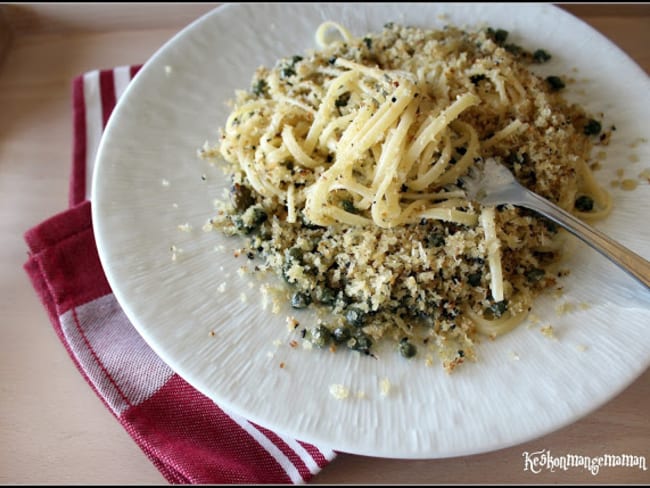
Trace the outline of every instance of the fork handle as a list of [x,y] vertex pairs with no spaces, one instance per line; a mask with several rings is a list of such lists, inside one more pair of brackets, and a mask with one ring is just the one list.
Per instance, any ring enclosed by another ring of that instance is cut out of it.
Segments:
[[582,221],[566,211],[533,192],[527,191],[524,198],[518,204],[535,210],[557,223],[616,264],[647,287],[650,288],[650,262],[591,226]]

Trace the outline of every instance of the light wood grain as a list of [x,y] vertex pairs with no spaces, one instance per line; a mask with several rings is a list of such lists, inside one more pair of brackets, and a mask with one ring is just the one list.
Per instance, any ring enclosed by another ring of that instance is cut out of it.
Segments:
[[[27,253],[21,235],[30,227],[67,207],[72,141],[70,83],[73,77],[87,70],[143,62],[180,29],[216,5],[212,4],[16,4],[0,6],[14,38],[0,67],[0,262],[0,306],[2,323],[0,345],[0,484],[163,484],[164,479],[81,378],[57,338],[22,268]],[[524,470],[522,453],[548,449],[553,455],[578,454],[590,456],[627,453],[650,457],[650,372],[647,372],[608,403],[590,415],[545,437],[500,451],[461,458],[419,461],[389,460],[342,454],[316,477],[313,484],[446,483],[588,483],[649,483],[650,472],[621,467],[602,470],[596,477],[579,469],[534,474]],[[583,5],[566,7],[615,42],[650,74],[650,12],[648,6]]]

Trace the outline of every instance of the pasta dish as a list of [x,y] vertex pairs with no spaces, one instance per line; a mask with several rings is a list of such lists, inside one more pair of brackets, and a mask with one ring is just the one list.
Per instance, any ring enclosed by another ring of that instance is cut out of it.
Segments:
[[[475,346],[481,336],[493,337],[507,332],[525,319],[536,296],[557,283],[563,233],[551,222],[533,212],[512,206],[484,207],[467,197],[461,178],[490,157],[502,161],[522,184],[583,219],[606,217],[611,205],[608,194],[598,186],[589,167],[591,148],[603,131],[600,122],[563,98],[564,80],[558,76],[540,77],[530,67],[551,57],[541,49],[532,52],[507,42],[508,32],[489,28],[470,32],[451,26],[434,31],[388,23],[381,32],[356,38],[340,25],[326,21],[316,34],[320,49],[281,59],[273,68],[259,67],[248,90],[239,90],[217,144],[204,146],[200,156],[222,162],[232,182],[210,226],[231,235],[246,236],[248,249],[285,279],[293,308],[324,307],[334,312],[302,332],[316,346],[345,347],[371,355],[378,340],[392,341],[404,357],[436,352],[447,371],[476,356]],[[327,41],[332,32],[338,33],[339,40]]]

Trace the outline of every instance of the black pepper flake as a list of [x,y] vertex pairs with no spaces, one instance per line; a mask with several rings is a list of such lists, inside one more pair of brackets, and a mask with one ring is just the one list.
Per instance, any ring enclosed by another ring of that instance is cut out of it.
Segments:
[[487,78],[485,74],[476,74],[478,75],[474,75],[470,76],[470,82],[476,86],[479,82],[486,79]]
[[351,94],[350,92],[345,92],[338,97],[335,102],[335,106],[339,108],[347,106],[348,103],[350,98]]
[[397,100],[397,99],[396,97],[392,97],[391,100],[394,104]]

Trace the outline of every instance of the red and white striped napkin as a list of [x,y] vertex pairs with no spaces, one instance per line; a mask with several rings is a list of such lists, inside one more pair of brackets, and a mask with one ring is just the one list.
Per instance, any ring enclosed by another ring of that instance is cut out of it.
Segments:
[[95,156],[102,132],[117,101],[140,66],[125,66],[107,70],[97,70],[86,73],[73,80],[74,145],[70,192],[70,208],[27,231],[25,236],[30,252],[25,267],[60,339],[83,376],[125,429],[170,483],[187,484],[299,484],[308,481],[337,455],[334,451],[296,440],[268,430],[218,406],[179,377],[150,349],[125,316],[110,289],[98,257],[91,222],[90,184]]

